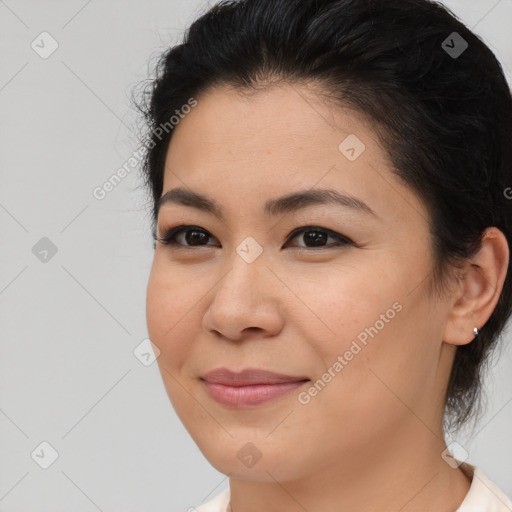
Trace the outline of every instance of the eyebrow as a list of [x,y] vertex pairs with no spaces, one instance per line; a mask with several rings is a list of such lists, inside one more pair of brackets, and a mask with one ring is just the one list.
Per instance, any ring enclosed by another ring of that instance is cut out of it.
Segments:
[[[290,213],[315,205],[324,205],[328,204],[340,206],[373,216],[378,219],[378,215],[363,201],[351,195],[345,194],[333,189],[310,189],[306,190],[301,190],[285,196],[269,200],[265,203],[263,211],[266,216],[276,216],[280,214]],[[156,213],[158,214],[162,205],[172,203],[192,207],[213,215],[223,221],[224,215],[222,208],[213,200],[201,194],[182,188],[174,188],[162,195],[158,201],[156,207]]]

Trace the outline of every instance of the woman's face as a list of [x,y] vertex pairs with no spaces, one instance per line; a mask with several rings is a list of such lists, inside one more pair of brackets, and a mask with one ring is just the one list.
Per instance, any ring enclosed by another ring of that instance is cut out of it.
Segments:
[[[225,475],[261,481],[291,480],[338,466],[338,476],[405,448],[409,451],[419,437],[431,440],[440,429],[442,398],[455,348],[442,342],[449,304],[429,298],[428,285],[433,270],[426,211],[419,199],[393,176],[390,163],[372,128],[354,113],[335,111],[320,103],[311,88],[282,85],[244,97],[226,88],[210,89],[174,129],[165,165],[164,194],[176,188],[207,197],[220,210],[221,218],[205,208],[206,204],[165,200],[159,210],[157,232],[162,238],[169,229],[183,224],[195,227],[175,236],[175,245],[157,244],[147,290],[147,322],[150,339],[160,350],[158,362],[168,395],[181,421],[210,463]],[[201,376],[222,366],[236,372],[252,367],[309,380],[285,394],[264,403],[241,406],[222,404],[211,397]],[[324,195],[313,199],[282,200],[266,210],[265,203],[296,194],[307,194],[326,189],[353,200],[328,201]]]

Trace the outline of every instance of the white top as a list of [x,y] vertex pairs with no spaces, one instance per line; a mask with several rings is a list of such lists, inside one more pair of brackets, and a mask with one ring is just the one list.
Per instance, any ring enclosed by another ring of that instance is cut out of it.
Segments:
[[[454,512],[512,512],[512,502],[498,486],[487,478],[481,470],[477,467],[468,463],[462,463],[460,467],[468,477],[472,479],[469,491],[459,508]],[[229,487],[218,494],[209,501],[200,506],[196,507],[197,512],[226,512],[230,497],[230,490]]]

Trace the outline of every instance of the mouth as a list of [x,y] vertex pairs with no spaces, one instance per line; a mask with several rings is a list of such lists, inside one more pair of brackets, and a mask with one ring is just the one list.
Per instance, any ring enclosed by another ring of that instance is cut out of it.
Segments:
[[263,404],[288,394],[308,382],[308,378],[304,376],[292,376],[271,372],[261,369],[246,369],[240,372],[235,372],[225,368],[220,368],[207,373],[201,379],[210,397],[224,406],[239,408],[251,407]]

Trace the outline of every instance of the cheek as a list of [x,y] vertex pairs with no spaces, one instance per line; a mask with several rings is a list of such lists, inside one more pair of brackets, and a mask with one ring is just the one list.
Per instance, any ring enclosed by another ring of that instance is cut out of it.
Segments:
[[188,285],[189,280],[181,273],[167,267],[159,262],[159,258],[155,256],[155,260],[149,277],[146,296],[146,318],[148,333],[151,340],[161,351],[161,355],[158,359],[159,363],[165,362],[167,368],[175,368],[180,365],[186,360],[188,352],[192,346],[198,324],[197,314],[202,293],[194,294],[194,288]]
[[307,280],[296,281],[295,292],[309,308],[302,308],[301,314],[295,313],[304,339],[314,346],[314,350],[321,363],[317,365],[318,377],[330,370],[330,374],[345,375],[342,379],[330,379],[338,383],[328,387],[343,386],[349,392],[357,392],[360,385],[367,386],[369,375],[368,368],[373,365],[394,368],[401,367],[401,358],[409,358],[414,347],[403,335],[407,335],[407,311],[408,307],[400,293],[399,277],[386,279],[382,278],[383,273],[362,272],[344,269],[339,271],[331,269],[310,275]]
[[307,303],[315,313],[300,320],[304,336],[314,347],[321,364],[316,366],[317,374],[302,403],[309,401],[312,415],[327,411],[344,433],[355,438],[375,435],[375,428],[383,429],[399,422],[409,411],[404,405],[418,403],[426,389],[430,390],[434,384],[432,373],[436,368],[437,355],[434,344],[429,343],[427,305],[425,296],[405,293],[411,288],[404,273],[393,276],[377,272],[329,272],[330,277],[315,275],[306,281],[302,279],[297,295],[308,298]]
[[[387,330],[388,326],[398,314],[393,307],[396,297],[393,284],[376,278],[369,272],[362,272],[354,267],[350,268],[333,266],[330,268],[320,269],[316,272],[310,272],[307,279],[295,280],[294,292],[304,305],[301,313],[296,319],[304,331],[304,339],[314,344],[326,363],[349,349],[352,341],[357,338],[362,344],[371,335],[365,330],[378,322],[379,332]],[[387,315],[388,324],[379,319],[381,314]]]
[[147,286],[146,303],[146,319],[149,338],[159,348],[160,352],[157,362],[166,391],[174,409],[183,422],[197,414],[194,408],[194,401],[190,399],[192,390],[190,376],[195,373],[188,365],[195,359],[193,354],[194,342],[198,335],[197,329],[200,324],[198,300],[203,294],[199,294],[197,298],[191,289],[185,285],[183,273],[175,272],[163,265],[155,258]]

